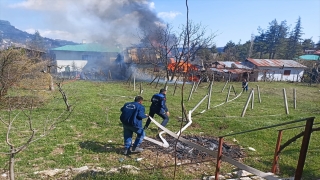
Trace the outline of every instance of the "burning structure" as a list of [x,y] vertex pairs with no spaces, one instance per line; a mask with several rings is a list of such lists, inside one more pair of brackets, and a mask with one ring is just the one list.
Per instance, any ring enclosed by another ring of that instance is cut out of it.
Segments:
[[116,66],[120,66],[119,64],[122,60],[120,53],[120,49],[116,47],[110,47],[106,46],[96,43],[89,43],[91,44],[70,45],[64,46],[57,48],[52,49],[51,52],[53,55],[57,72],[64,76],[69,76],[80,77],[84,79],[98,79],[110,77],[109,74],[113,69],[117,69],[117,71],[113,71],[112,74],[114,78],[121,78],[123,74],[119,68],[113,68]]

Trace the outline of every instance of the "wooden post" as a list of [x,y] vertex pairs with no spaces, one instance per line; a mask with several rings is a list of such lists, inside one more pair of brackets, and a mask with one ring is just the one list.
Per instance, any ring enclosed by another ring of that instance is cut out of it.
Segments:
[[210,87],[209,85],[210,89],[209,87],[209,93],[207,94],[209,94],[207,106],[207,109],[210,109],[210,105],[211,101],[212,89],[213,81],[214,80],[210,81]]
[[246,103],[242,112],[241,117],[244,117],[246,110],[251,99],[253,92],[251,91],[249,95]]
[[253,109],[254,105],[254,89],[252,87],[252,94],[251,105],[251,109]]
[[233,91],[235,94],[236,97],[237,95],[237,94],[235,90],[233,84],[232,86]]
[[143,93],[142,84],[140,81],[140,95]]
[[196,87],[195,87],[194,91],[195,93],[201,81],[201,77],[197,83]]
[[258,85],[257,86],[258,95],[259,103],[261,103],[260,89]]
[[220,91],[223,92],[228,82],[227,80],[222,90]]
[[294,105],[294,109],[296,109],[296,88],[294,88],[293,91],[293,97]]
[[112,80],[112,75],[110,69],[109,72],[109,79]]
[[228,93],[226,99],[225,103],[226,102],[228,102],[229,97],[231,89],[231,84],[229,87]]
[[219,137],[219,143],[217,157],[217,162],[215,174],[215,180],[219,180],[219,175],[221,163],[222,156],[222,152],[223,138],[221,137]]
[[283,90],[284,102],[286,114],[289,114],[288,105],[287,100],[286,91],[284,87]]
[[134,81],[136,81],[135,77],[137,76],[134,74],[133,79],[133,89],[135,92],[136,86],[136,82]]
[[277,166],[279,158],[279,152],[281,144],[282,135],[283,133],[281,129],[278,133],[278,136],[275,150],[273,163],[271,171],[272,173],[276,174],[277,170]]
[[188,101],[190,101],[192,94],[193,91],[195,86],[195,82],[194,82],[192,87],[190,91],[189,98],[188,96]]
[[297,166],[295,173],[295,175],[294,180],[301,180],[306,157],[308,150],[309,143],[312,131],[312,129],[314,121],[314,117],[311,119],[307,120],[306,124],[303,138],[301,146],[299,158]]

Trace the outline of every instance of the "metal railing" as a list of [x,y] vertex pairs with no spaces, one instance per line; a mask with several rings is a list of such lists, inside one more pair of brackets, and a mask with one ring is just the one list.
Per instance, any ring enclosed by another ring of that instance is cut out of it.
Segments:
[[[272,128],[300,122],[305,121],[306,123],[304,127],[306,127],[303,133],[303,138],[300,150],[299,160],[298,161],[294,179],[296,180],[300,180],[302,176],[303,169],[305,162],[306,156],[311,135],[315,117],[308,117],[310,118],[305,118],[297,120],[287,122],[274,125],[258,128],[245,131],[219,136],[219,144],[217,156],[217,163],[215,175],[215,180],[218,180],[221,163],[223,159],[227,159],[222,155],[222,150],[223,138],[226,137],[231,136],[248,133]],[[278,161],[279,154],[281,141],[283,130],[291,129],[300,127],[304,126],[296,126],[294,127],[286,128],[279,130],[278,137],[276,145],[274,157],[272,169],[272,173],[275,173],[276,169],[276,165]],[[260,173],[264,178],[269,179],[266,175],[266,174],[261,172],[261,171],[255,169],[247,166],[240,167],[238,166],[242,164],[237,164],[235,160],[235,162],[227,161],[230,163],[236,166],[254,174],[259,176]],[[270,179],[275,179],[272,177],[270,177]],[[314,124],[318,124],[320,123],[316,123]]]

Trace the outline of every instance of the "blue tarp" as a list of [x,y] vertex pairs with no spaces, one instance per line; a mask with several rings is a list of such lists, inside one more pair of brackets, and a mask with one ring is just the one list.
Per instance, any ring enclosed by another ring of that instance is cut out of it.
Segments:
[[320,60],[320,56],[318,55],[301,55],[303,56],[299,56],[299,60]]

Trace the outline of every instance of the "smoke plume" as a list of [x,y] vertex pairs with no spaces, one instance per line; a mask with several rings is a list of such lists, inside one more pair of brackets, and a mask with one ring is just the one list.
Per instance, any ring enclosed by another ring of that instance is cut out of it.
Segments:
[[47,25],[52,31],[69,32],[72,37],[73,38],[65,40],[72,40],[76,42],[80,42],[85,39],[88,42],[100,42],[112,45],[122,45],[122,47],[126,47],[130,45],[138,43],[140,39],[138,35],[140,31],[149,32],[158,25],[163,23],[162,22],[153,10],[153,4],[148,0],[68,0],[56,0],[53,4],[51,1],[35,0],[27,0],[13,5],[11,6],[15,8],[22,8],[40,11],[44,12],[45,16],[48,20]]

